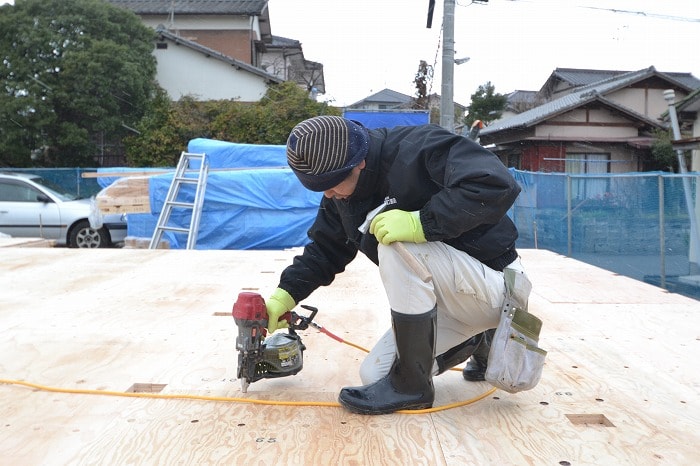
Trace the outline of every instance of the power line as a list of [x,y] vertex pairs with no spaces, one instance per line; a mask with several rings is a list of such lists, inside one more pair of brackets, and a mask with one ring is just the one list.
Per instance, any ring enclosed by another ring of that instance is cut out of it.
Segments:
[[[436,48],[436,51],[433,64],[432,67],[433,71],[436,69],[437,65],[438,56],[441,48],[441,43],[443,28],[444,24],[442,24],[440,30],[440,32],[438,36],[438,40]],[[433,79],[432,74],[430,80],[430,85],[428,91],[428,95],[429,97],[432,93]]]
[[[622,14],[626,14],[672,21],[693,22],[700,22],[700,18],[687,17],[655,13],[651,13],[643,11],[626,10],[613,8],[609,8],[581,5],[571,5],[570,8],[577,8],[590,9]],[[522,3],[543,4],[535,0],[506,0],[513,3],[517,2]],[[461,7],[470,6],[473,2],[465,5],[458,2],[457,5]]]
[[576,6],[579,8],[583,8],[596,10],[609,11],[615,13],[631,14],[641,16],[669,20],[673,21],[696,22],[700,22],[700,18],[693,18],[651,13],[640,11],[623,10],[610,8],[606,8],[586,6]]

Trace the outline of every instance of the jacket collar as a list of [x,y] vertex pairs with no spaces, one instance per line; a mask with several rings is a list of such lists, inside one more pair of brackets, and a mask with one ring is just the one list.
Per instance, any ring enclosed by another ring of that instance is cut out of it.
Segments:
[[380,153],[383,141],[382,137],[377,131],[369,130],[369,147],[367,155],[365,159],[365,168],[361,171],[356,188],[350,200],[355,201],[359,201],[373,196],[379,188],[378,182],[381,165],[381,157]]

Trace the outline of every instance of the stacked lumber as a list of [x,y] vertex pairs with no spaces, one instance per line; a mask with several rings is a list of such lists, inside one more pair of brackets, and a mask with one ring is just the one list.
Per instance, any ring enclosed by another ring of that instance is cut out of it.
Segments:
[[149,184],[149,176],[140,175],[142,176],[126,176],[118,179],[95,196],[98,209],[104,214],[113,213],[150,213]]

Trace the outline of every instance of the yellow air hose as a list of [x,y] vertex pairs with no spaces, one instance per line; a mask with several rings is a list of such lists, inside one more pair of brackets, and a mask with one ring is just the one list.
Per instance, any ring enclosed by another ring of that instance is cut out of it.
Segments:
[[[289,406],[308,406],[341,407],[340,403],[334,402],[308,401],[309,402],[264,400],[236,397],[223,397],[196,395],[176,394],[122,392],[103,390],[79,389],[73,389],[47,386],[19,380],[0,379],[0,384],[23,386],[37,390],[48,392],[72,394],[99,395],[107,396],[141,398],[164,399],[183,399],[203,401],[232,402],[266,405]],[[437,407],[417,410],[400,410],[395,412],[403,414],[425,414],[443,411],[468,405],[480,400],[494,393],[497,389],[495,387],[479,395],[470,399]],[[338,341],[368,353],[367,349],[338,337],[319,325],[312,325],[323,333]],[[460,371],[459,367],[450,369]]]

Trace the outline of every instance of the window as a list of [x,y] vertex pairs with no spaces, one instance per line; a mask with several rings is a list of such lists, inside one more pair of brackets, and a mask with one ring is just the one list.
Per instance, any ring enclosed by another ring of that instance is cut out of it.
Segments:
[[37,196],[41,194],[39,191],[28,185],[11,181],[0,181],[0,201],[9,202],[37,202]]
[[584,199],[601,198],[609,191],[608,186],[609,180],[604,177],[596,178],[595,174],[605,174],[609,173],[610,161],[610,154],[606,153],[567,153],[565,171],[574,175],[583,174],[592,175],[589,177],[579,177],[572,179],[572,197],[575,199]]

